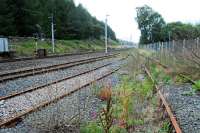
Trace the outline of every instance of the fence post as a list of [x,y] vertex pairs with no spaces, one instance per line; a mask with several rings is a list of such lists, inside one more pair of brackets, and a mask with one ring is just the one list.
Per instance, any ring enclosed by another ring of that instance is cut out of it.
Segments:
[[159,42],[159,60],[161,60],[161,42]]
[[185,55],[185,38],[183,41],[183,55]]
[[163,42],[163,62],[165,65],[166,61],[166,46],[165,48],[166,44],[167,43]]
[[181,54],[183,58],[183,59],[182,59],[184,63],[185,61],[185,57],[184,59],[185,54],[185,39],[183,40],[182,49],[182,54]]
[[160,62],[162,63],[163,51],[163,42],[161,42],[161,49],[160,56],[161,54]]
[[199,55],[199,51],[198,53],[199,49],[198,51],[199,47],[199,38],[198,36],[196,45],[197,55]]
[[175,55],[176,57],[175,52],[175,41],[173,39],[172,44],[172,53],[171,51],[172,61],[173,59],[172,64],[174,67],[175,63]]

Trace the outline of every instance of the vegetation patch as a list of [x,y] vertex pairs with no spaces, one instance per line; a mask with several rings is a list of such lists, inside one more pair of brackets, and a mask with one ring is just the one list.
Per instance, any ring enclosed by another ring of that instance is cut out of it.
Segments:
[[[102,40],[57,40],[55,44],[55,54],[73,53],[82,52],[97,51],[104,50],[104,41]],[[35,55],[36,50],[39,49],[46,49],[48,53],[48,54],[52,54],[52,46],[50,41],[37,41],[37,46],[35,40],[31,39],[26,39],[28,40],[19,41],[11,43],[11,49],[15,51],[17,56],[31,56]],[[110,49],[111,48],[115,48],[118,46],[118,42],[111,40],[109,44]]]
[[[147,78],[145,74],[143,74],[140,65],[146,61],[141,59],[137,54],[131,52],[128,60],[128,64],[120,71],[128,71],[127,75],[119,75],[120,81],[118,85],[114,88],[110,87],[104,87],[96,93],[98,98],[103,101],[101,107],[97,113],[97,118],[91,122],[85,124],[82,128],[81,132],[86,132],[91,133],[95,132],[116,133],[123,133],[146,132],[158,132],[167,133],[167,126],[164,120],[161,119],[162,113],[157,111],[158,107],[158,102],[157,95],[153,94],[154,88],[154,84],[151,80]],[[171,79],[165,75],[163,73],[161,70],[156,68],[157,67],[152,67],[152,72],[153,70],[154,75],[157,79],[161,77],[164,81],[168,83]],[[142,78],[138,77],[140,75],[145,75]]]
[[193,89],[195,89],[196,91],[200,91],[200,80],[198,80],[198,82],[197,80],[193,86],[192,85]]

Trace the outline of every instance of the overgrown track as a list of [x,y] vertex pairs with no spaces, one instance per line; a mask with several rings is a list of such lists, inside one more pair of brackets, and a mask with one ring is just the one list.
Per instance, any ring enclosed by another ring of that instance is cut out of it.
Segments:
[[105,59],[111,58],[117,55],[118,54],[111,54],[109,55],[101,56],[92,58],[84,59],[76,61],[69,62],[61,64],[60,64],[49,66],[34,68],[25,69],[17,70],[9,72],[4,73],[6,72],[0,74],[0,82],[4,82],[6,81],[15,79],[29,76],[43,73],[48,72],[54,71],[62,69],[64,69],[75,66],[84,64],[93,62]]
[[161,100],[164,105],[169,117],[170,117],[170,119],[174,128],[176,132],[177,133],[182,133],[182,131],[177,121],[175,116],[172,111],[169,105],[164,97],[161,92],[158,85],[157,85],[152,76],[150,72],[145,65],[144,69],[145,67],[145,71],[154,84],[155,87],[158,93]]
[[[154,79],[151,73],[148,68],[144,65],[144,70],[145,72],[151,80],[154,85],[154,86],[156,89],[156,90],[159,95],[160,100],[164,106],[167,112],[173,126],[176,132],[177,133],[182,133],[182,131],[178,123],[176,118],[171,109],[170,106],[167,101],[164,97],[160,90],[160,88],[156,81]],[[147,58],[154,62],[155,63],[161,66],[165,69],[169,69],[169,67],[163,64],[157,60],[149,57],[144,57],[146,56],[140,54],[138,55],[144,58]]]
[[[17,114],[13,117],[10,117],[10,118],[0,122],[0,127],[5,127],[9,125],[18,121],[19,119],[20,121],[22,117],[32,112],[36,111],[40,108],[50,104],[59,100],[81,89],[86,86],[87,86],[96,81],[106,77],[114,73],[120,69],[120,67],[119,67],[115,69],[106,73],[97,79],[95,79],[92,81],[86,84],[73,89],[72,91],[66,93],[54,98],[49,101],[45,101],[41,103],[36,106],[34,106],[30,108],[25,111],[20,113],[15,113]],[[100,69],[114,64],[112,63],[108,63],[108,64],[100,66],[86,72],[81,73],[73,76],[67,77],[63,79],[53,82],[52,83],[41,86],[39,86],[35,88],[28,90],[24,92],[14,94],[0,99],[1,100],[6,100],[10,98],[11,98],[28,93],[34,91],[38,89],[41,89],[60,82],[70,79],[81,76],[82,75],[87,74],[91,72],[94,72]],[[128,57],[120,59],[121,60],[123,60],[127,58]]]

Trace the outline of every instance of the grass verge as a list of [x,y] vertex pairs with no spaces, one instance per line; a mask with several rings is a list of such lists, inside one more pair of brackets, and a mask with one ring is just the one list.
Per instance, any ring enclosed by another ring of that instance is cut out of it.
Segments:
[[[55,43],[55,54],[71,53],[80,52],[96,51],[103,50],[104,48],[104,41],[102,40],[57,40]],[[17,56],[33,56],[35,53],[36,49],[46,49],[48,53],[48,54],[52,54],[52,49],[51,42],[49,41],[37,41],[37,45],[36,46],[36,41],[33,39],[28,39],[26,40],[18,41],[11,43],[11,49],[15,51]],[[116,48],[119,45],[118,42],[111,40],[109,44],[110,46],[108,47],[112,48]]]

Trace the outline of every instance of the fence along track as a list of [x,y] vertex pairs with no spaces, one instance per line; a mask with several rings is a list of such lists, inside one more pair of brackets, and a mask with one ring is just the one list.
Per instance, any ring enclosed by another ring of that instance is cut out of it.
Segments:
[[[170,65],[170,64],[173,65],[179,61],[184,64],[185,62],[187,65],[187,67],[191,67],[192,70],[192,67],[197,66],[197,68],[200,68],[200,39],[199,37],[195,39],[191,39],[187,40],[188,39],[180,40],[175,40],[168,42],[158,42],[150,44],[144,45],[140,45],[140,47],[145,49],[154,51],[156,58],[160,59],[159,60],[158,63],[162,66],[168,68],[168,66],[162,64],[161,62],[165,62],[165,64]],[[194,81],[183,74],[180,74],[178,75],[186,79],[193,84],[195,83]],[[198,73],[198,70],[197,71]]]
[[[150,59],[157,64],[158,64],[164,69],[170,69],[170,67],[168,67],[168,66],[163,64],[159,61],[152,58],[148,58]],[[195,81],[194,81],[188,77],[183,74],[181,74],[179,73],[178,75],[188,80],[190,83],[195,84]]]
[[[22,117],[32,112],[36,111],[40,108],[50,104],[59,100],[79,90],[93,83],[94,82],[104,78],[114,73],[120,69],[122,67],[120,67],[116,69],[111,71],[108,73],[97,79],[93,80],[93,81],[81,86],[77,88],[73,88],[75,89],[71,91],[62,95],[63,96],[56,97],[55,99],[41,103],[38,105],[31,108],[30,108],[24,112],[16,114],[16,116],[5,120],[2,122],[0,122],[0,127],[5,127],[21,119],[21,117]],[[102,68],[113,64],[114,63],[110,63],[105,65],[104,65],[94,69],[77,75],[71,77],[65,78],[67,79],[61,79],[63,80],[59,82],[61,82],[68,79],[72,78],[92,72]],[[37,88],[36,88],[33,90],[29,90],[29,92],[34,91],[36,89],[40,89],[46,87],[46,86],[41,86]],[[52,85],[58,83],[57,81],[55,82],[51,83],[53,84],[48,84],[47,86]],[[10,96],[11,98],[22,94],[17,94],[14,96],[15,95],[11,96]],[[9,97],[5,97],[5,99],[8,99]],[[120,60],[122,60],[126,59],[124,58],[122,59]]]
[[10,80],[11,80],[24,77],[30,76],[43,73],[48,72],[64,69],[69,68],[71,67],[80,65],[93,62],[106,59],[111,58],[117,55],[118,54],[114,54],[110,55],[102,56],[91,58],[75,61],[68,62],[66,63],[60,64],[49,66],[37,68],[33,68],[25,70],[19,70],[11,72],[4,73],[0,74],[0,83],[3,82]]
[[[160,61],[150,57],[146,57],[143,55],[139,54],[140,57],[141,55],[141,57],[150,59],[150,60],[159,65],[164,69],[167,70],[165,69],[170,69],[170,67],[161,63]],[[181,73],[177,74],[181,77],[182,77],[188,80],[190,83],[195,84],[195,81],[191,79],[183,74],[179,74]]]

